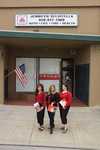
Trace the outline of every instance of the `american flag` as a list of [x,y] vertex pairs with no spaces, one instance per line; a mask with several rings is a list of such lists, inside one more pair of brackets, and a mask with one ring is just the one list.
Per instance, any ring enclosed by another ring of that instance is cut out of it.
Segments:
[[17,69],[13,70],[15,71],[16,75],[23,87],[25,87],[26,86],[28,82],[28,77],[27,79],[25,68],[25,64],[23,64],[21,65],[15,68]]

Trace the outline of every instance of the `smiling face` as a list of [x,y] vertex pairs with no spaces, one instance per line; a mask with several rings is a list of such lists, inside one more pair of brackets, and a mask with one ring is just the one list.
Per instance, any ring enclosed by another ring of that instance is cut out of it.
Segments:
[[56,90],[55,85],[51,85],[49,89],[49,91],[50,93],[54,93]]
[[52,85],[51,88],[51,92],[55,92],[55,86]]
[[67,85],[66,87],[63,83],[62,87],[63,91],[67,91]]
[[38,92],[42,92],[42,87],[40,86],[38,86]]
[[36,93],[40,92],[38,93],[43,92],[44,92],[44,88],[42,84],[38,84],[36,89]]

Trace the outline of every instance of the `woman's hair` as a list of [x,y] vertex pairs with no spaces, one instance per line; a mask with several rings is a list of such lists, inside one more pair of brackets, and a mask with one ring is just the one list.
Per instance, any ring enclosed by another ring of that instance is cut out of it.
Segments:
[[54,84],[50,85],[49,89],[49,93],[51,93],[51,90],[53,86],[54,90],[56,90],[56,88]]
[[41,91],[44,92],[44,88],[43,84],[38,84],[36,88],[35,95],[37,95],[39,91],[38,92],[38,87],[41,87]]

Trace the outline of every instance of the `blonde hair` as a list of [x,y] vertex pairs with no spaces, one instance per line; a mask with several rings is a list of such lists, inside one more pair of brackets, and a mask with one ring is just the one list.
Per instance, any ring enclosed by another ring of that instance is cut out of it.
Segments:
[[56,92],[56,88],[54,84],[53,84],[49,86],[49,92],[48,90],[49,95],[51,92],[52,86]]

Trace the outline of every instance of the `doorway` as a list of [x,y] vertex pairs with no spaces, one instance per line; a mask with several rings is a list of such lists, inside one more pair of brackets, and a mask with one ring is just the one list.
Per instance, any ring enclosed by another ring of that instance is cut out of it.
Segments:
[[81,101],[87,105],[88,105],[89,93],[89,64],[79,64],[75,65],[75,96]]
[[73,105],[76,106],[88,106],[89,94],[89,64],[76,64],[74,63],[74,59],[62,59],[61,64],[61,86],[63,83],[66,84],[68,87],[68,89],[71,93],[72,91],[73,101]]
[[64,84],[66,84],[68,86],[68,90],[71,92],[72,92],[73,95],[73,89],[74,85],[73,87],[74,79],[74,63],[73,59],[62,59],[61,66],[61,85]]

